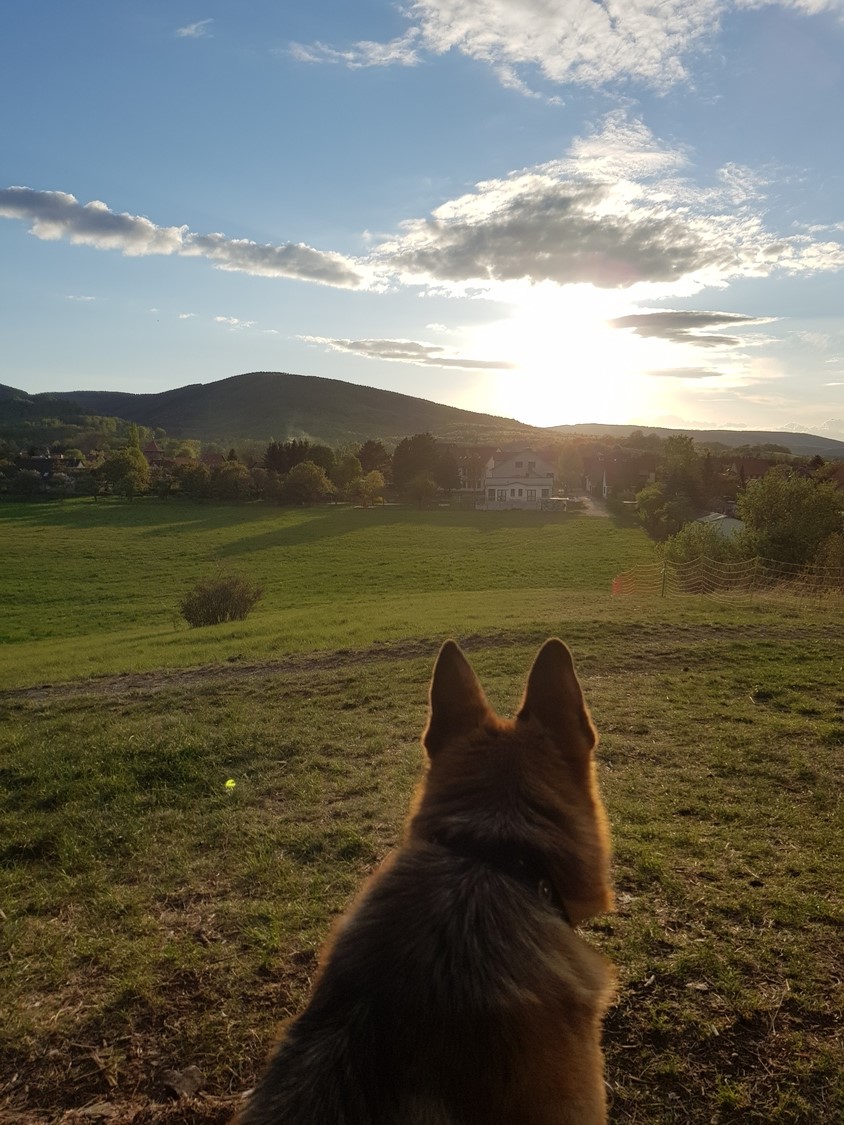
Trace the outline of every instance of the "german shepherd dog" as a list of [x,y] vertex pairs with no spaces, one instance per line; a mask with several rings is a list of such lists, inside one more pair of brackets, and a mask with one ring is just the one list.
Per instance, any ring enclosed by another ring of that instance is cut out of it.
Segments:
[[540,648],[515,720],[501,720],[490,708],[474,673],[456,643],[446,641],[436,661],[430,691],[430,715],[423,739],[430,765],[411,812],[403,844],[367,882],[326,946],[308,1007],[288,1027],[239,1118],[240,1125],[596,1125],[607,1120],[600,1023],[613,991],[614,974],[605,958],[579,937],[574,927],[587,918],[612,907],[607,820],[596,782],[593,758],[596,736],[566,645],[552,638]]

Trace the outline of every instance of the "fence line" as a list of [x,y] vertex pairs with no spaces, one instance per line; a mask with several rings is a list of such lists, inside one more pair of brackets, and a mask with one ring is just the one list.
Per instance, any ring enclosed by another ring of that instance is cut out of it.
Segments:
[[844,599],[844,567],[814,565],[804,566],[759,557],[735,562],[722,562],[702,555],[693,560],[682,562],[665,561],[639,565],[616,576],[612,581],[612,594],[618,596],[670,597],[696,595],[734,604],[747,603],[758,597],[788,597],[802,599]]

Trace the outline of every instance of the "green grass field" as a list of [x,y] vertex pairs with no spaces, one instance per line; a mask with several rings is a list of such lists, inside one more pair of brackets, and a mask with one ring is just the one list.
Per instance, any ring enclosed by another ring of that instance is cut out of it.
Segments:
[[[0,1122],[52,1122],[87,1106],[89,1120],[214,1124],[225,1121],[259,1066],[278,1022],[302,1006],[327,927],[397,838],[419,773],[428,676],[439,642],[449,634],[463,642],[495,706],[510,714],[537,646],[552,632],[570,642],[601,735],[600,772],[613,826],[619,909],[585,931],[619,968],[620,994],[605,1027],[613,1122],[840,1122],[843,1116],[841,947],[844,853],[840,796],[844,747],[844,648],[841,607],[730,607],[697,600],[612,600],[611,575],[652,556],[643,535],[600,519],[508,513],[264,509],[78,502],[0,508],[0,591],[3,607],[0,685],[0,1078]],[[265,597],[247,622],[196,631],[173,621],[178,593],[219,561],[266,585]],[[201,1096],[177,1105],[161,1100],[159,1072],[193,1065],[206,1075]]]
[[[408,637],[431,637],[542,622],[552,605],[573,592],[606,592],[618,568],[651,558],[651,547],[638,530],[613,528],[609,521],[547,513],[345,508],[276,509],[258,505],[231,507],[184,503],[93,501],[87,498],[63,503],[0,505],[0,595],[4,608],[0,625],[0,682],[10,687],[111,673],[190,666],[242,659],[268,659],[295,652],[341,649]],[[266,594],[248,621],[210,630],[190,630],[177,614],[178,598],[197,578],[219,567],[236,571],[263,586]]]

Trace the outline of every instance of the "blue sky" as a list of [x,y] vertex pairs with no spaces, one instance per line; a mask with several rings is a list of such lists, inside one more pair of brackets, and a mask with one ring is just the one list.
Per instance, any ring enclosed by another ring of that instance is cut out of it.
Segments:
[[102,389],[150,392],[255,370],[280,370],[347,380],[545,425],[582,421],[803,430],[844,438],[844,0],[422,0],[167,2],[11,0],[4,8],[0,84],[5,110],[0,155],[0,381],[28,391]]

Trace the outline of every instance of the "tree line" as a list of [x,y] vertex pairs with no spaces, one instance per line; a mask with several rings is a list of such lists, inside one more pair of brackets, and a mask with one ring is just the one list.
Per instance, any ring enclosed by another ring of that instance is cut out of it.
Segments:
[[459,470],[454,456],[428,432],[403,438],[391,452],[378,438],[336,449],[304,439],[270,442],[260,454],[229,449],[227,455],[207,448],[202,458],[198,442],[172,444],[150,459],[141,449],[143,429],[131,424],[122,447],[87,457],[80,449],[42,450],[31,448],[28,453],[0,459],[0,473],[6,492],[16,498],[117,495],[130,499],[149,493],[165,498],[178,494],[191,498],[240,502],[257,499],[280,504],[315,504],[337,499],[366,506],[382,501],[387,490],[423,507],[460,486]]

